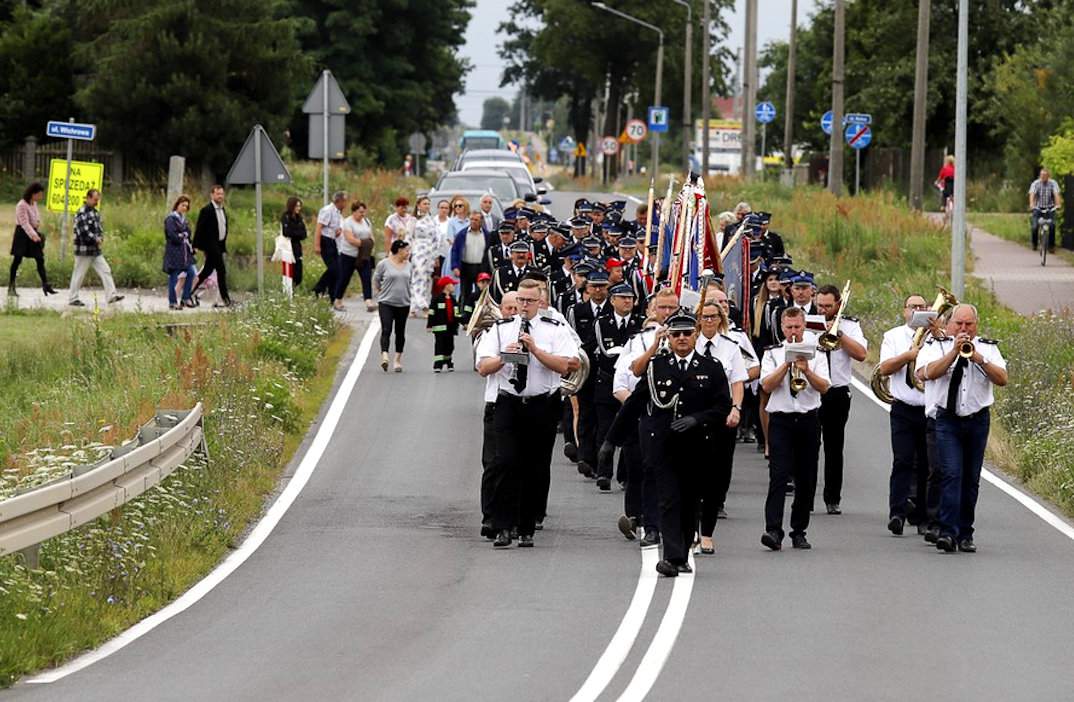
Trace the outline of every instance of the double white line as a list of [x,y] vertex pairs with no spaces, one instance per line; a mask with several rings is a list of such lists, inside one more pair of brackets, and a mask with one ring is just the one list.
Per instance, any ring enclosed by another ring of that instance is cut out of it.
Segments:
[[[571,702],[594,702],[606,689],[618,672],[633,647],[651,606],[658,579],[655,566],[659,558],[659,550],[656,546],[641,549],[641,567],[637,586],[628,608],[615,634],[578,692],[571,698]],[[694,574],[683,574],[674,579],[672,594],[657,631],[625,690],[618,698],[618,702],[630,702],[643,700],[652,688],[669,656],[684,622],[694,583]]]

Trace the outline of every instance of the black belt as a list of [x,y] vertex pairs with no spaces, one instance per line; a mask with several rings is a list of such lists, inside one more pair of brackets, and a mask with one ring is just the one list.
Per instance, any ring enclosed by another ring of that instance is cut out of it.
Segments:
[[902,401],[895,398],[892,403],[893,406],[898,405],[908,408],[915,411],[924,411],[925,408],[924,405],[914,405]]
[[555,393],[544,394],[540,395],[524,396],[514,395],[505,391],[499,391],[497,396],[499,401],[510,401],[525,405],[537,401],[544,401],[553,398]]
[[989,412],[990,407],[985,407],[970,415],[962,416],[947,411],[945,407],[937,407],[936,418],[944,417],[945,419],[965,421],[975,419]]
[[814,409],[804,412],[769,412],[769,416],[779,416],[791,418],[806,417],[817,414],[818,410]]

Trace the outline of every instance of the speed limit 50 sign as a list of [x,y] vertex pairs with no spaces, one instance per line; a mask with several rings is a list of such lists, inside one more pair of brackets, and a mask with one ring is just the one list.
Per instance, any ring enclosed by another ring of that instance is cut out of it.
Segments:
[[610,156],[617,154],[619,146],[618,141],[614,136],[604,136],[601,141],[601,149],[603,154]]
[[633,119],[627,122],[625,129],[626,135],[630,142],[636,144],[644,140],[648,132],[648,128],[645,122],[639,119]]

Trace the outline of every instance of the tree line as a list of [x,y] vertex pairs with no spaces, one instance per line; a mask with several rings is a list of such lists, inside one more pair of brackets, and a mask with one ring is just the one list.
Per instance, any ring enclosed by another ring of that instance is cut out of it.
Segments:
[[300,154],[306,150],[307,118],[301,112],[302,101],[323,68],[333,71],[351,105],[346,138],[360,160],[399,163],[409,134],[456,122],[453,94],[461,90],[468,64],[458,56],[474,0],[85,0],[0,0],[0,133],[0,145],[13,146],[31,135],[42,138],[46,121],[70,117],[98,123],[100,146],[120,150],[132,166],[152,171],[164,168],[169,155],[177,153],[217,176],[224,174],[255,121],[262,123],[277,144],[292,144]]

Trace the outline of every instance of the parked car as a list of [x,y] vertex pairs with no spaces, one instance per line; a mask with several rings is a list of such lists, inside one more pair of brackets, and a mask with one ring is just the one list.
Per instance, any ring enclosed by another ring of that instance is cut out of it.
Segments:
[[523,163],[520,155],[514,151],[506,149],[473,149],[461,153],[455,161],[452,170],[461,170],[462,163],[469,162],[479,162],[502,161],[518,163]]
[[444,192],[453,193],[463,191],[474,191],[484,193],[490,192],[502,202],[510,203],[517,199],[523,198],[523,194],[520,190],[516,181],[508,174],[502,171],[487,169],[473,169],[468,171],[453,171],[442,175],[434,188],[434,192]]

